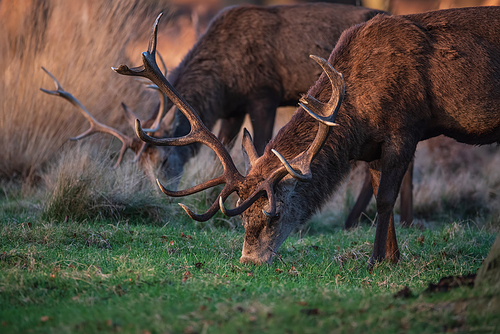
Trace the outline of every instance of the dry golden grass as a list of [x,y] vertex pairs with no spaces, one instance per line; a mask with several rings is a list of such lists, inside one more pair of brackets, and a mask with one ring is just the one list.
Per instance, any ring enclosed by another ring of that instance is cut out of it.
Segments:
[[146,49],[148,36],[155,17],[163,9],[157,1],[141,0],[92,0],[73,2],[61,0],[40,1],[36,0],[0,1],[0,89],[2,96],[0,105],[0,178],[22,177],[33,180],[39,170],[69,138],[84,130],[86,125],[83,117],[77,114],[77,110],[67,102],[40,92],[39,87],[53,89],[53,82],[41,69],[42,65],[56,76],[64,88],[82,102],[100,121],[117,126],[123,123],[120,102],[124,101],[134,109],[140,106],[139,115],[149,114],[156,98],[154,94],[146,91],[142,85],[134,80],[116,74],[109,68],[123,63],[138,64],[141,53],[136,53],[133,59],[128,58],[128,49],[135,49],[135,45],[142,45],[142,49]]

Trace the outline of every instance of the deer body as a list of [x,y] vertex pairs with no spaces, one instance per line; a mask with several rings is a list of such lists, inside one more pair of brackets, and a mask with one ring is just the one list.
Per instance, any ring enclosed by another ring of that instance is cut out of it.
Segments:
[[[240,174],[225,147],[208,129],[194,110],[162,75],[156,64],[156,36],[159,17],[155,23],[148,51],[143,53],[143,66],[130,69],[125,64],[115,69],[120,74],[150,78],[190,121],[192,131],[185,137],[156,139],[147,135],[137,120],[135,129],[141,139],[151,144],[166,146],[183,146],[193,143],[202,143],[213,149],[223,163],[223,175],[186,190],[172,192],[159,183],[162,191],[171,196],[185,196],[225,183],[218,200],[203,214],[196,214],[184,205],[185,211],[194,219],[205,221],[219,210],[229,216],[241,215],[246,233],[240,262],[269,263],[279,247],[295,227],[304,222],[319,208],[348,175],[352,163],[361,160],[369,163],[373,189],[377,202],[378,220],[371,263],[385,259],[397,261],[399,254],[392,212],[401,183],[419,141],[443,134],[465,143],[476,145],[500,142],[500,6],[446,10],[406,16],[379,15],[367,22],[353,27],[343,33],[327,61],[318,57],[312,57],[325,71],[300,102],[292,118],[267,145],[263,156],[259,157],[248,133],[244,133],[243,144],[248,173],[244,176]],[[233,191],[240,197],[235,209],[227,209],[223,203]]]
[[[379,217],[371,263],[385,258],[396,261],[399,256],[392,213],[401,182],[419,141],[442,134],[464,143],[479,145],[500,142],[500,7],[455,9],[404,16],[379,16],[344,33],[329,58],[329,63],[345,77],[345,98],[335,121],[340,125],[333,128],[323,147],[311,165],[313,179],[309,182],[298,182],[290,178],[282,180],[276,187],[277,201],[281,204],[280,216],[274,222],[259,214],[258,205],[267,202],[262,198],[243,214],[245,229],[245,240],[241,262],[267,262],[292,229],[309,218],[338,186],[349,173],[350,162],[360,160],[369,162]],[[299,107],[290,122],[285,125],[267,147],[264,155],[247,175],[248,190],[255,188],[254,183],[281,165],[272,152],[273,148],[289,160],[295,157],[311,142],[316,132],[317,122]],[[310,95],[323,102],[327,101],[332,93],[327,77],[323,75],[309,91]]]
[[[318,3],[288,6],[261,7],[257,6],[238,6],[222,11],[211,23],[206,32],[190,51],[176,69],[172,70],[168,79],[176,89],[199,114],[200,118],[208,128],[212,129],[217,119],[222,119],[219,137],[224,144],[229,144],[238,134],[246,114],[249,114],[254,131],[255,146],[261,155],[265,146],[272,136],[276,107],[296,105],[298,100],[318,78],[322,71],[307,58],[311,53],[327,58],[343,31],[351,26],[369,19],[382,12],[366,8],[335,4]],[[163,168],[166,179],[172,181],[171,186],[176,187],[175,177],[181,174],[185,163],[198,151],[199,145],[171,148],[166,155],[168,159]],[[177,110],[172,133],[174,137],[186,135],[191,128],[187,119]]]

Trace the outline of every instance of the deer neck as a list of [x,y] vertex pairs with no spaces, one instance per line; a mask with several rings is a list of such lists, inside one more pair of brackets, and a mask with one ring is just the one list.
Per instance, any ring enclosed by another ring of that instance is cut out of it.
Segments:
[[[356,118],[349,116],[343,106],[338,115],[336,121],[340,125],[331,128],[329,136],[323,147],[311,163],[312,180],[308,182],[298,182],[296,190],[303,195],[303,200],[310,202],[311,214],[323,204],[328,198],[342,183],[348,175],[352,166],[352,162],[356,160],[362,150],[363,144],[366,140],[362,128],[362,122],[358,122]],[[274,140],[270,142],[266,149],[265,155],[272,158],[266,164],[270,169],[279,167],[280,163],[269,150],[273,148],[279,152],[287,159],[292,159],[305,150],[313,140],[318,128],[318,122],[301,109],[298,109],[290,121],[280,131]]]

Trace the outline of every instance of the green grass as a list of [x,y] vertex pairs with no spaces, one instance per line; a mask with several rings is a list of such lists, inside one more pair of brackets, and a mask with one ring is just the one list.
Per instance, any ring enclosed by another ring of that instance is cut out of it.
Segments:
[[[423,293],[429,282],[437,282],[441,277],[475,272],[487,254],[496,234],[464,223],[453,223],[431,230],[397,229],[403,259],[396,265],[381,263],[369,272],[366,267],[373,240],[375,228],[364,226],[349,232],[338,229],[324,234],[317,230],[301,238],[299,232],[286,240],[273,264],[260,266],[238,263],[243,240],[243,227],[228,228],[188,223],[177,224],[177,215],[166,218],[167,224],[138,219],[132,222],[107,220],[81,221],[48,221],[26,215],[3,215],[0,236],[0,330],[7,333],[121,332],[134,333],[259,333],[264,332],[299,333],[404,332],[423,333],[458,331],[494,333],[500,330],[498,315],[500,296],[463,287],[450,292],[434,294]],[[412,290],[410,298],[394,298],[394,294],[406,286]]]

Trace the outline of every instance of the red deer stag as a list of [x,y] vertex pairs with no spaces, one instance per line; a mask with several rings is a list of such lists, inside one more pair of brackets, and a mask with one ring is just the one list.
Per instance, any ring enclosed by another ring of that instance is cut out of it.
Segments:
[[[348,175],[353,161],[369,161],[379,217],[370,264],[386,259],[397,262],[399,255],[392,212],[399,188],[406,170],[412,159],[418,142],[442,134],[468,144],[480,145],[500,142],[500,60],[500,7],[479,7],[446,10],[403,16],[380,15],[343,33],[327,62],[314,56],[325,72],[311,88],[292,118],[266,147],[264,156],[258,157],[247,132],[243,142],[249,164],[246,177],[239,173],[223,145],[203,124],[195,112],[161,74],[155,62],[157,20],[154,27],[148,50],[143,53],[143,66],[130,69],[124,65],[116,69],[119,74],[148,77],[170,98],[191,122],[192,130],[187,136],[170,139],[158,139],[147,136],[141,129],[140,121],[136,121],[137,134],[144,140],[155,145],[185,145],[195,142],[203,143],[215,151],[225,167],[221,176],[184,191],[169,191],[159,184],[163,192],[171,196],[184,196],[224,183],[219,199],[203,214],[197,215],[184,206],[185,211],[194,219],[203,220],[210,218],[220,209],[227,215],[242,215],[245,233],[241,262],[265,263],[271,261],[273,256],[292,229],[309,218]],[[227,210],[222,202],[235,191],[240,198],[236,208]]]

